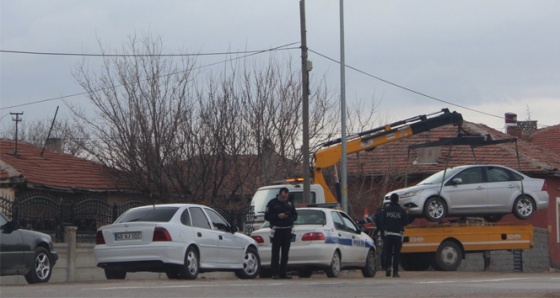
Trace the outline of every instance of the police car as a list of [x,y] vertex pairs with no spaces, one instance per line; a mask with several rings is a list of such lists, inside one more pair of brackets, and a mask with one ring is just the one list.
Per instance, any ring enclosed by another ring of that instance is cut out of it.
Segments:
[[[297,271],[299,277],[310,277],[314,271],[321,270],[325,272],[328,277],[338,277],[342,269],[361,269],[363,277],[373,277],[376,272],[376,249],[373,239],[362,231],[356,224],[345,212],[335,209],[316,207],[306,207],[304,208],[297,208],[298,218],[294,225],[292,232],[292,243],[290,248],[288,266],[288,271]],[[271,257],[271,230],[267,221],[261,229],[255,231],[250,235],[257,242],[261,263],[260,277],[267,277],[271,275],[270,269]]]

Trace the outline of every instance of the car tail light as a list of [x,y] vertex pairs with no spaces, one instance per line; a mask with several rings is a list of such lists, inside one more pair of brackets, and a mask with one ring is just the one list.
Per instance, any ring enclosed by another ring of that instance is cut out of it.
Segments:
[[542,187],[542,191],[547,191],[548,189],[547,190],[548,186],[547,188],[547,183],[545,180]]
[[96,236],[96,244],[105,244],[105,242],[102,231],[100,230],[98,230]]
[[154,230],[153,238],[152,240],[153,242],[158,241],[172,241],[172,239],[169,233],[165,228],[161,227],[156,227]]
[[310,233],[305,233],[302,237],[302,241],[306,241],[321,240],[325,240],[326,238],[324,234],[320,232],[308,232]]
[[251,236],[251,238],[253,238],[256,242],[260,244],[263,243],[264,243],[264,238],[260,236]]

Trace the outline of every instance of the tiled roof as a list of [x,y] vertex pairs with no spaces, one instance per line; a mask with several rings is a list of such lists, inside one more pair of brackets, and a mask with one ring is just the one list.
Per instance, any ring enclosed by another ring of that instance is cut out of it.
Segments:
[[[520,158],[520,167],[518,164],[515,143],[506,143],[475,148],[471,150],[470,146],[455,146],[451,147],[447,146],[441,147],[441,153],[436,164],[412,164],[416,157],[416,150],[410,150],[410,158],[407,163],[408,145],[437,141],[443,137],[455,137],[458,133],[457,126],[447,125],[417,135],[381,146],[371,151],[352,155],[348,157],[348,175],[369,175],[373,176],[390,174],[395,175],[406,173],[430,174],[443,169],[448,156],[451,156],[448,166],[454,166],[468,164],[498,164],[513,168],[528,174],[545,175],[560,171],[560,154],[522,140],[517,141]],[[489,135],[493,140],[508,139],[513,137],[483,125],[466,122],[461,126],[467,133]]]
[[43,156],[41,157],[42,148],[29,144],[18,142],[17,156],[13,154],[15,149],[15,142],[11,140],[0,139],[0,183],[20,182],[24,182],[31,186],[64,189],[77,189],[93,191],[106,191],[132,189],[128,184],[116,178],[116,171],[94,162],[76,157],[71,155],[45,150]]
[[551,126],[541,129],[540,129],[533,133],[530,139],[531,143],[547,148],[560,154],[560,124],[558,125]]

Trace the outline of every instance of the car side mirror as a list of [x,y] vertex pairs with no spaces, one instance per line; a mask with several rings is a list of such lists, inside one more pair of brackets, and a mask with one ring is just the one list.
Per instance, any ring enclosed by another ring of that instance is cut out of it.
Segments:
[[229,232],[231,232],[233,234],[239,231],[239,228],[236,226],[231,226],[228,228]]
[[462,178],[455,178],[451,181],[453,181],[453,184],[458,185],[456,184],[461,184],[463,183]]

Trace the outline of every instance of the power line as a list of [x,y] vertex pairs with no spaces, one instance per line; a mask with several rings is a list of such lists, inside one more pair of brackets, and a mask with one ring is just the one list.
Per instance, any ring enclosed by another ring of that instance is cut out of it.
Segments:
[[[53,52],[40,52],[32,51],[10,50],[0,50],[0,53],[20,54],[31,55],[61,56],[69,56],[92,57],[173,57],[206,56],[212,56],[235,55],[242,54],[261,53],[263,50],[238,51],[232,52],[218,52],[198,53],[194,54],[190,53],[176,54],[95,54],[75,53]],[[276,49],[281,50],[300,49],[298,48],[288,48]],[[296,42],[285,46],[288,46],[300,43]]]
[[[407,91],[421,96],[441,102],[468,110],[490,116],[502,119],[503,117],[474,109],[470,108],[457,104],[426,94],[398,84],[381,78],[351,66],[346,65],[346,67],[364,75],[368,76],[385,83]],[[324,58],[332,61],[336,63],[340,64],[340,62],[334,59],[310,49],[308,50]]]
[[[241,56],[228,59],[218,62],[208,64],[194,68],[192,70],[201,69],[216,65],[238,60],[257,55],[268,52],[276,51],[280,50],[299,49],[299,47],[289,47],[300,42],[292,43],[264,50],[256,51],[248,51],[246,55]],[[36,104],[55,100],[59,100],[88,94],[88,92],[81,92],[63,96],[57,97],[40,100],[21,104],[5,107],[0,107],[0,110],[4,110],[8,109]],[[163,75],[157,78],[169,76],[180,73],[181,71]],[[106,88],[102,88],[92,91],[97,92],[104,90]],[[124,86],[124,84],[113,86],[116,88]],[[226,53],[229,55],[230,53]]]

